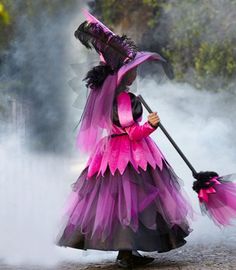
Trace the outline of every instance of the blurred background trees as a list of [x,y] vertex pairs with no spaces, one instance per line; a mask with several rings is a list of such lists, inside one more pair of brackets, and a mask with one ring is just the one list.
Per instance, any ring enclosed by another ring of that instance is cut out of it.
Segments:
[[[124,1],[114,0],[95,0],[88,3],[91,11],[109,26],[119,33],[126,33],[134,39],[142,50],[148,50],[162,52],[173,64],[176,76],[176,80],[187,82],[198,88],[207,88],[213,90],[223,89],[232,87],[236,71],[236,0],[211,0],[207,1],[199,0],[184,0],[180,1],[168,0],[128,0]],[[0,60],[3,52],[7,48],[14,37],[15,24],[18,16],[25,14],[29,17],[39,16],[43,12],[47,12],[47,16],[55,16],[62,10],[69,9],[73,9],[74,1],[64,1],[62,6],[61,1],[54,0],[50,1],[46,0],[35,1],[31,0],[23,1],[17,1],[17,9],[15,8],[16,4],[11,0],[0,0]],[[219,84],[219,77],[221,80]]]
[[15,27],[14,27],[17,22],[18,17],[24,16],[31,17],[33,22],[33,18],[41,15],[41,14],[46,12],[49,16],[53,16],[58,14],[62,10],[73,9],[73,0],[64,1],[63,4],[57,0],[42,0],[38,1],[28,0],[23,1],[5,0],[0,0],[0,54],[4,50],[12,39],[14,39],[14,31]]
[[[72,57],[68,50],[69,44],[73,38],[74,25],[70,24],[76,20],[75,26],[82,21],[80,6],[87,2],[90,11],[118,34],[126,34],[132,38],[141,50],[147,50],[161,53],[171,62],[174,68],[176,82],[185,82],[199,89],[206,89],[210,91],[230,91],[235,92],[236,58],[236,0],[183,0],[179,1],[171,0],[93,0],[81,1],[69,0],[65,1],[57,0],[0,0],[0,121],[9,122],[19,118],[19,123],[26,122],[31,135],[30,141],[35,149],[48,149],[58,151],[64,147],[60,142],[65,139],[71,128],[71,123],[69,123],[68,108],[70,104],[67,86],[67,76],[71,61],[79,61],[78,55]],[[0,122],[0,135],[2,126]]]
[[97,14],[105,23],[120,32],[129,33],[139,45],[140,49],[162,52],[173,64],[177,81],[187,82],[198,88],[206,88],[212,90],[229,89],[235,87],[234,80],[236,73],[236,0],[211,0],[207,1],[199,0],[184,0],[180,1],[168,0],[129,0],[125,1],[113,0],[97,0],[90,1],[89,5],[93,13]]
[[10,35],[11,29],[10,31],[11,21],[9,11],[9,6],[7,5],[8,1],[0,1],[0,50],[2,50],[6,47],[9,41],[10,37],[9,33]]
[[[199,88],[204,87],[211,89],[230,87],[236,72],[236,0],[211,0],[207,1],[199,0],[184,0],[180,1],[166,0],[128,0],[124,1],[114,0],[95,0],[89,2],[89,6],[92,12],[112,28],[121,33],[126,33],[132,36],[142,50],[161,51],[173,63],[176,76],[176,80],[189,82]],[[6,49],[10,42],[14,37],[14,25],[19,15],[26,14],[30,17],[39,16],[43,12],[47,12],[49,16],[53,16],[62,10],[73,8],[73,1],[64,1],[62,6],[60,1],[54,0],[50,1],[46,0],[35,1],[31,0],[23,1],[18,1],[17,9],[12,7],[16,5],[12,0],[0,0],[0,55],[2,55],[2,51]],[[219,76],[222,80],[222,84],[218,85]],[[217,83],[213,80],[216,76]]]

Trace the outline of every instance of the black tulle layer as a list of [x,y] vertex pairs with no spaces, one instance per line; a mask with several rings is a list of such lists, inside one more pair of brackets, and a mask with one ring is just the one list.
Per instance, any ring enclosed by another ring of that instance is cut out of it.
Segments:
[[114,176],[107,170],[104,177],[91,180],[86,180],[87,168],[83,171],[78,179],[73,186],[73,199],[69,198],[65,218],[65,226],[57,241],[56,245],[81,249],[114,250],[136,250],[165,252],[183,245],[186,243],[185,237],[192,231],[189,227],[187,216],[191,214],[191,207],[183,196],[178,179],[174,172],[166,161],[161,172],[157,166],[155,170],[149,165],[146,171],[140,169],[140,174],[129,164],[122,176],[117,173]]
[[124,228],[121,226],[116,226],[116,232],[112,240],[101,242],[103,241],[98,242],[88,238],[83,234],[78,231],[74,231],[69,238],[66,235],[66,230],[60,239],[57,244],[60,246],[64,246],[79,249],[89,249],[117,251],[120,250],[139,250],[143,251],[152,252],[150,251],[166,252],[179,247],[183,246],[186,242],[185,237],[187,237],[191,231],[186,224],[186,228],[185,232],[180,226],[176,225],[170,230],[160,215],[157,215],[158,230],[152,230],[145,228],[141,223],[137,232],[133,232],[130,228]]

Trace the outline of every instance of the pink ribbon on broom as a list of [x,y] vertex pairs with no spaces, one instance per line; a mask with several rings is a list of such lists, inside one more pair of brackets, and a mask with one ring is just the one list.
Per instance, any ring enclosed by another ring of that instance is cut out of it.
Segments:
[[[205,188],[207,189],[202,188],[199,190],[198,197],[201,203],[202,202],[206,202],[207,204],[209,197],[208,199],[209,194],[216,193],[216,191],[214,187],[212,186],[208,188]],[[212,178],[209,182],[206,182],[206,184],[210,184],[210,182],[214,182],[214,186],[216,184],[221,184],[217,179],[217,177]]]

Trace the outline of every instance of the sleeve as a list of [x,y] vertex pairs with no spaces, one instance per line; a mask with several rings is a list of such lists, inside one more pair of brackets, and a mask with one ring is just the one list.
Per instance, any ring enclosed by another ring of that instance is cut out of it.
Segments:
[[130,139],[133,140],[140,140],[148,136],[158,128],[153,126],[148,122],[146,122],[142,125],[139,125],[136,123],[130,126],[125,128],[125,130],[129,136]]

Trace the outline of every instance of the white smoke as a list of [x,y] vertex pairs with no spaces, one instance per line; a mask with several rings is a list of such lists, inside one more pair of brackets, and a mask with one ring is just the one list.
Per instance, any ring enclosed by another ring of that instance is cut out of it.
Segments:
[[[162,123],[193,166],[198,171],[205,171],[209,170],[218,172],[220,176],[230,174],[236,172],[236,150],[235,131],[236,125],[234,120],[236,115],[235,107],[236,103],[236,95],[232,93],[217,93],[197,90],[186,84],[171,84],[157,85],[150,77],[141,81],[140,86],[140,93],[148,102],[153,111],[158,111]],[[179,177],[183,179],[185,185],[185,189],[190,197],[193,205],[197,212],[196,219],[192,224],[193,232],[188,238],[191,241],[200,242],[206,238],[210,241],[222,241],[225,236],[236,236],[236,227],[230,227],[221,230],[211,221],[206,217],[202,217],[198,204],[197,194],[192,189],[193,178],[191,172],[179,155],[161,131],[157,130],[152,136],[156,142],[160,147],[175,170]]]
[[[54,241],[60,227],[60,214],[66,199],[70,191],[71,185],[77,178],[82,170],[85,160],[77,160],[77,152],[68,157],[57,155],[33,154],[25,151],[23,146],[18,142],[18,138],[8,136],[1,143],[0,149],[1,179],[0,203],[1,207],[0,218],[0,236],[1,240],[0,255],[9,263],[23,264],[27,263],[42,264],[52,264],[67,260],[76,260],[81,263],[96,261],[103,259],[114,260],[114,253],[86,252],[65,248],[56,247]],[[234,172],[236,159],[235,153],[236,147],[234,136],[235,132],[235,114],[234,110],[235,102],[235,97],[227,94],[198,91],[187,85],[167,84],[160,86],[150,79],[144,79],[138,86],[141,93],[151,108],[159,113],[162,122],[197,170],[214,170],[222,175]],[[221,231],[206,217],[201,217],[196,194],[191,189],[193,179],[189,170],[161,132],[157,130],[152,136],[178,175],[185,182],[185,189],[190,198],[195,209],[200,214],[192,225],[194,231],[187,239],[191,242],[198,242],[207,235],[210,242],[221,240],[226,236],[232,238],[235,234],[235,228]]]
[[[171,20],[176,23],[181,25],[183,27],[176,27],[175,30],[176,30],[173,34],[176,39],[183,39],[189,30],[195,29],[199,32],[198,39],[202,41],[209,42],[214,42],[222,40],[232,39],[232,37],[235,37],[236,32],[234,19],[236,14],[236,6],[234,1],[228,0],[210,0],[206,2],[191,1],[184,1],[178,2],[171,0],[170,2],[171,8],[167,10],[162,19],[165,23]],[[205,24],[208,27],[204,27]],[[192,38],[195,39],[194,35]]]
[[[61,262],[74,260],[80,263],[84,263],[105,260],[114,260],[115,253],[83,251],[57,247],[54,242],[60,227],[60,214],[70,190],[72,183],[77,179],[85,164],[85,159],[78,159],[78,154],[75,149],[65,155],[59,154],[32,153],[27,150],[27,143],[20,133],[2,136],[0,143],[0,237],[1,241],[0,250],[0,258],[9,264],[26,264],[53,265]],[[236,162],[235,121],[236,113],[235,109],[236,97],[234,93],[213,93],[205,91],[198,91],[186,84],[170,84],[158,85],[149,77],[138,82],[138,89],[152,109],[158,112],[164,125],[197,170],[213,170],[223,175],[236,171]],[[201,241],[209,234],[208,241],[220,241],[226,237],[235,237],[235,228],[220,230],[205,217],[201,217],[198,205],[197,196],[191,189],[193,179],[189,170],[173,148],[161,132],[157,130],[152,136],[180,178],[184,181],[186,190],[199,216],[192,226],[194,230],[187,240],[194,243]],[[66,43],[65,62],[61,63],[65,68],[65,73],[62,78],[64,84],[75,76],[69,64],[74,64],[75,69],[86,63],[86,57],[79,44],[71,34],[82,21],[80,12],[68,21],[68,26],[63,28]],[[70,118],[70,127],[79,117],[79,112],[71,107],[74,100],[77,96],[68,87],[67,92],[60,97],[66,97]],[[75,141],[75,133],[69,128],[66,132],[68,140]],[[19,61],[24,57],[19,47],[16,57]],[[45,93],[41,83],[37,88],[37,93]],[[84,104],[84,88],[79,90]],[[83,76],[82,71],[77,69],[77,75]],[[53,79],[61,81],[56,75]],[[79,81],[75,83],[75,87],[80,85]],[[49,113],[49,118],[54,116]],[[31,40],[29,35],[27,40]],[[43,109],[48,110],[47,106]]]

